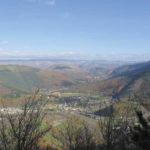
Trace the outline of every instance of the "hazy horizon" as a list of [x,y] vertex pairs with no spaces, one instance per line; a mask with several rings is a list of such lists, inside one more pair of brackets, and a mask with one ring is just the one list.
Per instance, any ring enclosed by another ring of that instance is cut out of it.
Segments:
[[118,54],[114,53],[108,54],[94,54],[86,53],[88,54],[80,53],[76,53],[70,52],[72,53],[63,53],[51,54],[51,53],[46,55],[44,54],[23,54],[15,55],[12,53],[5,55],[0,55],[0,60],[33,60],[31,59],[40,60],[89,60],[110,61],[123,61],[128,62],[133,61],[137,62],[150,61],[150,55],[148,54],[129,54],[123,53]]

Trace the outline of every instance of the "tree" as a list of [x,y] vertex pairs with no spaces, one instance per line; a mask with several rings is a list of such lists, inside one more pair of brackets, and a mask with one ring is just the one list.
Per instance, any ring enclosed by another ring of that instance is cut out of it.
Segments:
[[96,145],[94,141],[93,136],[87,125],[85,121],[81,120],[80,119],[75,117],[68,118],[64,125],[63,128],[59,129],[58,130],[57,134],[53,134],[53,138],[54,136],[61,144],[61,148],[65,150],[95,150],[96,146]]
[[149,150],[150,146],[150,126],[148,120],[146,120],[143,116],[142,112],[140,111],[136,111],[137,119],[138,117],[139,124],[136,125],[132,128],[131,133],[131,137],[135,144],[136,145],[140,148],[139,149],[145,150]]
[[39,142],[39,141],[44,135],[50,131],[51,127],[52,126],[48,126],[44,128],[41,128],[42,124],[46,114],[43,109],[46,103],[40,100],[43,98],[37,96],[38,94],[38,90],[34,95],[25,100],[25,102],[21,109],[13,113],[8,112],[7,108],[5,108],[5,111],[0,114],[1,115],[0,118],[1,118],[0,123],[0,150],[36,150],[40,149]]
[[[102,113],[100,113],[98,124],[99,138],[99,149],[102,150],[102,149],[107,150],[128,150],[133,148],[133,147],[131,148],[129,134],[130,129],[129,127],[132,117],[134,109],[133,109],[134,107],[130,101],[125,103],[121,102],[113,102],[111,100],[109,105],[104,103],[104,104],[103,108],[106,104],[106,108],[108,108],[104,110],[108,112]],[[118,109],[116,108],[120,108],[121,106],[121,111]],[[105,114],[104,115],[104,116],[101,115]]]

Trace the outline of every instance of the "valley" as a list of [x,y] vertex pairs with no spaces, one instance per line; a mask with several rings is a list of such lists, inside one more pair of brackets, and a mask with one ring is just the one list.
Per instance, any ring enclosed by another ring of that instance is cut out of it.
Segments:
[[[72,117],[76,126],[77,123],[75,119],[84,121],[94,136],[97,136],[97,131],[99,122],[104,123],[111,119],[112,119],[114,128],[113,130],[121,127],[120,123],[127,123],[132,124],[132,122],[137,122],[136,113],[135,115],[136,110],[141,110],[145,118],[150,115],[149,87],[150,75],[150,63],[148,62],[141,63],[100,61],[82,60],[78,61],[72,60],[27,60],[23,61],[19,60],[13,60],[9,61],[0,61],[0,114],[4,117],[0,117],[0,121],[10,116],[22,116],[25,112],[25,105],[31,101],[33,109],[25,113],[30,114],[36,114],[41,109],[46,115],[39,128],[46,128],[47,125],[52,127],[52,131],[43,137],[42,139],[46,145],[52,145],[59,150],[59,140],[56,140],[53,134],[66,126],[67,122]],[[34,105],[38,102],[39,104],[34,108]]]
[[[148,90],[148,82],[149,78],[150,66],[149,62],[141,63],[133,63],[98,61],[90,61],[82,60],[78,61],[72,60],[24,60],[25,61],[18,60],[5,61],[1,61],[0,70],[0,91],[1,99],[4,101],[0,103],[1,107],[4,102],[10,112],[15,113],[19,109],[21,112],[20,108],[24,101],[24,97],[29,97],[38,89],[39,91],[37,95],[38,98],[43,97],[47,104],[44,109],[51,114],[53,119],[55,115],[61,121],[64,116],[68,116],[68,114],[76,115],[81,117],[95,119],[103,116],[106,117],[109,112],[112,105],[116,105],[114,109],[116,112],[119,106],[121,110],[126,106],[129,100],[129,94],[132,94],[132,96],[142,90],[147,91],[143,88],[143,84]],[[145,107],[141,105],[140,107],[147,113]],[[57,119],[55,122],[59,122]]]

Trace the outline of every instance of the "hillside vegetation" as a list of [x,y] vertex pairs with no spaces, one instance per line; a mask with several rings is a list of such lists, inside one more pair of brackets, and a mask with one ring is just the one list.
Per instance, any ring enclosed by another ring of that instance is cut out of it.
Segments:
[[76,68],[74,68],[70,70],[68,66],[69,71],[65,71],[63,70],[68,68],[64,67],[58,66],[53,69],[41,69],[27,66],[19,65],[0,65],[0,92],[1,94],[8,93],[11,91],[15,91],[28,92],[36,88],[51,90],[59,89],[69,87],[74,85],[81,80],[85,80],[85,76],[84,71],[82,71]]
[[125,95],[128,93],[129,95],[129,91],[132,91],[132,93],[137,93],[141,92],[142,93],[147,91],[150,87],[150,62],[143,62],[145,63],[141,63],[135,64],[122,66],[113,70],[114,71],[109,72],[109,75],[105,77],[107,77],[107,78],[101,81],[95,81],[79,87],[82,91],[87,91],[100,92],[106,95],[112,95],[114,92],[121,96],[121,95]]

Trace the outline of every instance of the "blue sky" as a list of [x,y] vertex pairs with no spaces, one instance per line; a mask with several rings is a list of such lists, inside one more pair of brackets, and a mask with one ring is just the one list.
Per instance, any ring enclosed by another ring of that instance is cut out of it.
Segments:
[[37,55],[43,56],[58,55],[78,56],[82,55],[89,56],[98,56],[111,57],[115,55],[119,58],[121,54],[146,57],[150,54],[150,0],[0,0],[0,56]]

